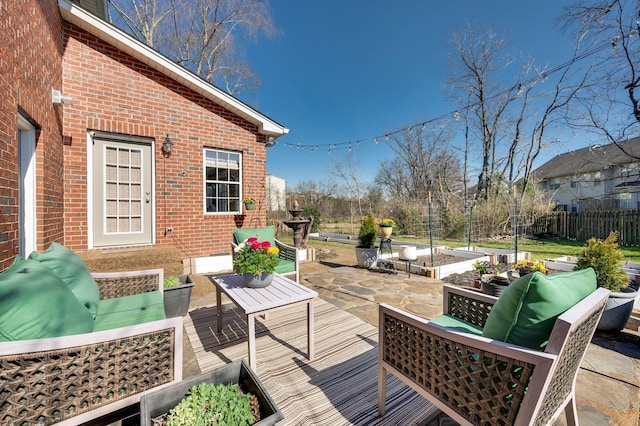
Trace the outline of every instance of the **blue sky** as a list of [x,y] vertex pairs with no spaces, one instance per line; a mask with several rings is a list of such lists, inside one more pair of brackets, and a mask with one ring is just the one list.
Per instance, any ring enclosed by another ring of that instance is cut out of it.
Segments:
[[[334,161],[346,158],[348,145],[330,151],[328,144],[364,141],[359,145],[352,143],[352,154],[359,159],[362,181],[372,182],[379,162],[391,154],[389,147],[381,141],[376,145],[372,138],[455,111],[455,106],[446,96],[447,57],[453,50],[448,40],[452,33],[463,28],[467,21],[475,28],[481,29],[488,25],[508,39],[514,54],[524,53],[535,58],[536,63],[551,67],[569,60],[572,50],[571,41],[556,28],[555,21],[565,3],[554,0],[523,2],[508,0],[464,0],[435,2],[418,0],[325,0],[321,1],[271,0],[272,13],[281,34],[273,39],[263,40],[247,49],[247,59],[261,79],[262,85],[252,103],[259,111],[291,129],[267,153],[267,172],[285,178],[290,189],[303,180],[325,180],[330,179]],[[307,145],[305,149],[291,147],[298,144]],[[311,152],[308,147],[318,145],[319,149]],[[520,70],[516,64],[513,70],[514,75]]]

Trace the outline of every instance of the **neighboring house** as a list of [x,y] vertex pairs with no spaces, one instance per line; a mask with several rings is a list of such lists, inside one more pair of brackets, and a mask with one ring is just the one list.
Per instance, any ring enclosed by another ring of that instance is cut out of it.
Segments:
[[[3,73],[0,83],[3,99],[0,110],[0,270],[4,270],[17,255],[27,256],[32,250],[43,250],[54,240],[79,251],[174,245],[196,266],[196,272],[210,272],[230,268],[230,245],[233,227],[244,225],[243,196],[265,200],[266,146],[289,129],[211,85],[87,10],[92,10],[105,17],[105,0],[25,0],[16,2],[0,2],[0,28],[3,33],[0,56]],[[170,155],[162,150],[172,142]]]
[[286,180],[273,174],[266,174],[266,195],[268,211],[282,211],[286,210]]
[[540,183],[540,187],[548,192],[550,200],[555,203],[557,209],[575,212],[598,209],[640,209],[640,138],[635,138],[619,143],[619,148],[615,143],[603,146],[597,145],[561,154],[544,164],[533,172],[534,178]]

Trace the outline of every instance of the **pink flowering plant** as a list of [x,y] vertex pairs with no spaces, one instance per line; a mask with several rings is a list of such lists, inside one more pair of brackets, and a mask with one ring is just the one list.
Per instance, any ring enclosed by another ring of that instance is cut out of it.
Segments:
[[273,273],[280,260],[278,256],[279,252],[278,248],[273,246],[267,241],[260,242],[257,238],[251,237],[241,243],[234,248],[233,271],[238,274],[249,273],[257,276],[263,272]]

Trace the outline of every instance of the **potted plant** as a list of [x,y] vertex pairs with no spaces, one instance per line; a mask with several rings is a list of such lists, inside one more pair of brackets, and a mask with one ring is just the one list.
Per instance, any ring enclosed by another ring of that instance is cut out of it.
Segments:
[[172,317],[183,316],[188,313],[191,295],[194,283],[190,275],[181,275],[179,276],[169,276],[164,278],[163,287],[163,294],[165,314],[168,318]]
[[377,225],[379,225],[381,234],[383,238],[390,238],[392,233],[393,228],[396,224],[394,220],[389,218],[385,218]]
[[254,210],[255,208],[255,199],[254,199],[251,197],[245,197],[243,200],[244,205],[246,210]]
[[370,214],[364,218],[359,231],[358,238],[358,244],[355,249],[358,266],[364,268],[370,268],[376,265],[378,257],[378,248],[374,245],[377,237],[375,218]]
[[472,266],[474,271],[476,275],[476,279],[474,281],[474,286],[477,288],[481,288],[481,281],[483,277],[487,279],[497,276],[499,272],[498,268],[498,264],[485,260],[476,260]]
[[534,272],[540,272],[546,275],[547,270],[543,263],[538,261],[532,260],[521,259],[514,263],[510,272],[509,276],[514,280],[518,278]]
[[587,242],[587,246],[582,249],[581,254],[576,265],[575,270],[583,269],[591,267],[595,271],[598,287],[603,287],[611,291],[610,295],[599,323],[596,329],[606,331],[621,331],[628,321],[632,312],[637,291],[629,287],[629,279],[621,264],[624,257],[617,245],[618,231],[610,233],[605,240],[590,238]]
[[233,269],[236,274],[242,274],[247,286],[256,288],[268,286],[272,282],[274,270],[280,261],[279,255],[279,249],[267,241],[260,242],[257,238],[251,237],[240,243],[234,248]]
[[[196,424],[195,419],[202,422],[197,424],[242,425],[272,425],[283,419],[282,414],[255,374],[247,365],[244,360],[238,360],[224,366],[150,392],[143,394],[140,401],[140,422],[142,426],[162,425],[163,418],[168,420],[167,426]],[[217,422],[212,421],[204,423],[206,418],[215,418]],[[238,387],[242,393],[238,395]],[[233,391],[229,395],[228,390]]]

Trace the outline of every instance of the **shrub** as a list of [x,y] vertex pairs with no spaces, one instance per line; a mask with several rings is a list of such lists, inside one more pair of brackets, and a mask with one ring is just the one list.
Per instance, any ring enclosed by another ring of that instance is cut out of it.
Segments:
[[578,270],[592,267],[596,273],[598,287],[603,287],[613,292],[617,292],[629,285],[629,279],[620,262],[625,258],[623,254],[618,248],[617,240],[618,236],[618,232],[611,232],[605,240],[597,239],[593,237],[587,241],[587,246],[583,248],[575,269]]
[[358,236],[359,243],[357,248],[374,248],[377,235],[377,231],[376,224],[374,217],[369,213],[364,219],[361,225]]
[[307,206],[302,209],[301,216],[304,217],[313,217],[313,221],[310,232],[315,233],[320,231],[321,220],[320,213],[316,208]]

